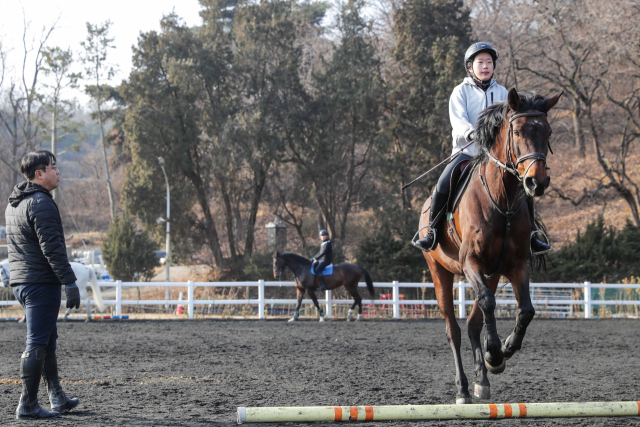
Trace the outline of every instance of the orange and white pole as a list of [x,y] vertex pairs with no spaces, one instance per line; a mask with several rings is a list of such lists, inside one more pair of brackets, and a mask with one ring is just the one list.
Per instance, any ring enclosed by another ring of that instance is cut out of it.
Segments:
[[548,403],[476,404],[458,405],[454,404],[444,405],[367,406],[288,407],[237,407],[238,424],[249,423],[310,422],[368,421],[421,420],[474,419],[527,418],[590,417],[640,416],[640,402],[631,401],[629,402],[598,402],[580,403],[570,402]]

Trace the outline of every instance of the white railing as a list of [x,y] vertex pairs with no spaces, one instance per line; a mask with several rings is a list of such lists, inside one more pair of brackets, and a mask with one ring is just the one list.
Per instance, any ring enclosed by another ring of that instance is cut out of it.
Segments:
[[[294,282],[267,282],[260,280],[256,282],[123,282],[97,282],[102,287],[116,287],[116,300],[103,300],[104,305],[115,305],[115,316],[122,316],[122,306],[183,305],[188,308],[188,318],[193,319],[196,305],[258,305],[258,319],[265,319],[265,304],[297,304],[297,299],[265,299],[265,287],[295,287]],[[583,299],[557,299],[552,296],[541,299],[531,299],[534,306],[563,306],[584,305],[584,318],[592,318],[592,307],[603,305],[633,305],[640,306],[640,300],[592,300],[591,289],[640,289],[640,284],[595,284],[585,282],[580,284],[572,283],[530,283],[531,295],[535,295],[535,289],[583,289]],[[400,283],[396,281],[389,283],[375,283],[374,288],[392,288],[392,299],[378,300],[363,299],[363,304],[392,306],[394,319],[400,318],[401,305],[437,305],[437,300],[406,300],[400,298],[400,288],[434,288],[433,283]],[[186,300],[137,300],[123,299],[123,288],[132,287],[166,287],[186,287],[188,291]],[[194,300],[194,291],[195,287],[258,287],[258,298],[240,299]],[[458,318],[466,318],[467,306],[472,306],[475,301],[466,299],[466,289],[471,288],[468,283],[459,282],[452,285],[460,291],[454,304],[458,306]],[[332,318],[332,304],[353,304],[352,299],[332,299],[332,291],[325,291],[325,299],[318,299],[319,304],[325,305],[325,313],[327,318]],[[496,306],[516,305],[516,299],[496,299]],[[17,301],[0,301],[0,306],[20,305]],[[304,299],[302,304],[312,304],[312,299]],[[366,288],[365,283],[360,283],[359,288]],[[508,284],[501,288],[511,288]]]

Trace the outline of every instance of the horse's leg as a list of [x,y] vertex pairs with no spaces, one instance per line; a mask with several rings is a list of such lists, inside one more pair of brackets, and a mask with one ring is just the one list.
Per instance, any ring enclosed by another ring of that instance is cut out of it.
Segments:
[[450,272],[434,260],[429,260],[429,269],[431,270],[439,308],[445,319],[446,325],[447,338],[450,346],[453,352],[456,372],[456,385],[458,389],[456,400],[456,404],[467,404],[473,402],[468,391],[468,381],[463,368],[460,351],[461,343],[461,330],[456,320],[453,297],[453,284],[454,274]]
[[511,282],[514,293],[518,306],[516,321],[516,325],[513,332],[507,337],[503,344],[502,349],[505,359],[509,359],[517,351],[521,349],[521,345],[528,326],[535,315],[535,311],[530,299],[529,275],[526,265],[513,272],[514,273],[507,276]]
[[91,321],[91,309],[90,300],[88,297],[87,300],[85,302],[86,304],[87,318],[85,321],[86,323],[90,323]]
[[289,319],[288,323],[289,322],[293,322],[297,320],[298,320],[299,314],[299,310],[300,310],[305,290],[302,288],[297,287],[297,304],[295,313],[293,318]]
[[[475,396],[480,399],[490,399],[490,384],[487,375],[487,368],[485,365],[481,340],[481,334],[483,326],[483,314],[476,299],[470,314],[467,319],[468,333],[472,348],[474,360],[474,369],[476,376],[480,378],[480,381],[475,383],[473,392]],[[496,283],[490,283],[491,290],[496,286],[499,278],[495,278],[491,282],[495,281]]]
[[463,268],[466,277],[473,287],[476,293],[476,302],[482,312],[486,328],[484,360],[486,366],[492,374],[497,374],[502,373],[505,368],[505,362],[503,353],[501,348],[502,346],[497,330],[495,316],[494,312],[496,304],[494,292],[489,287],[481,270],[479,262],[475,254],[469,252],[465,260]]
[[353,296],[354,301],[350,309],[349,309],[347,317],[347,321],[349,321],[353,320],[353,312],[357,305],[357,300],[353,292],[351,292],[352,298]]
[[324,318],[325,314],[319,304],[314,290],[309,290],[309,294],[312,300],[320,315],[320,322],[324,322]]
[[356,321],[360,321],[362,319],[363,315],[362,297],[359,294],[356,286],[354,293],[354,304],[357,304],[359,309],[358,314]]

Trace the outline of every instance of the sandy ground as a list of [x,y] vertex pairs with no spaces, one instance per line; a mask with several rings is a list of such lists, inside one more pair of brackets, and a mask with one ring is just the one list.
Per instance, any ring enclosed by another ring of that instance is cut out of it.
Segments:
[[[25,324],[0,323],[0,421],[1,425],[112,426],[234,426],[237,406],[393,405],[454,403],[455,397],[453,359],[446,340],[444,321],[435,320],[369,320],[357,323],[334,320],[321,324],[312,320],[289,324],[282,320],[123,321],[119,322],[59,323],[58,357],[64,386],[68,395],[80,398],[81,404],[77,410],[54,421],[16,422],[12,416],[19,397],[19,360],[26,332]],[[535,319],[529,329],[522,351],[509,360],[505,373],[492,377],[492,402],[615,401],[640,400],[639,320],[622,319],[592,320],[559,320]],[[461,426],[507,425],[640,426],[640,418],[579,419],[415,422],[416,425]],[[463,360],[470,383],[474,379],[470,346],[466,338],[463,342]],[[498,324],[500,334],[504,338],[514,325],[513,319],[500,319]],[[375,426],[400,426],[408,423],[380,422]],[[41,404],[49,404],[42,385],[40,393]]]

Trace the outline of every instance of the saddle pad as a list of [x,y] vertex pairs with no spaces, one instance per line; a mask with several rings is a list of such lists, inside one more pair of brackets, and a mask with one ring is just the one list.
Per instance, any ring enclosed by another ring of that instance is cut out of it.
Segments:
[[[328,276],[333,274],[333,270],[334,266],[335,265],[331,264],[326,267],[325,268],[322,273],[322,276]],[[311,267],[311,271],[312,275],[316,275],[313,265]]]

